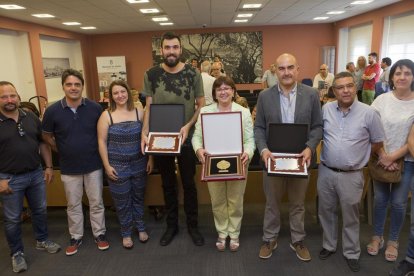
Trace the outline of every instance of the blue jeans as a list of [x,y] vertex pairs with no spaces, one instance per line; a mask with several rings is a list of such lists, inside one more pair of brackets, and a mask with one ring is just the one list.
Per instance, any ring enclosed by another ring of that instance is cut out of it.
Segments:
[[21,214],[23,207],[23,202],[25,195],[26,197],[31,211],[32,225],[35,235],[36,241],[44,241],[48,238],[47,223],[47,211],[45,183],[42,168],[40,167],[33,171],[17,175],[2,173],[0,173],[0,179],[9,179],[9,186],[14,192],[10,194],[3,194],[0,196],[3,204],[5,232],[9,247],[11,251],[11,255],[19,251],[24,251],[24,249],[21,237]]
[[405,168],[404,172],[411,177],[411,183],[410,188],[412,193],[411,200],[411,220],[410,233],[407,251],[407,259],[412,263],[414,263],[414,162],[405,162]]
[[391,184],[377,181],[374,181],[374,202],[375,206],[374,211],[374,235],[383,236],[384,228],[388,206],[390,203],[390,231],[388,237],[389,240],[394,241],[398,241],[400,232],[404,223],[409,189],[410,189],[410,185],[413,179],[414,167],[412,162],[404,162],[404,171],[400,182]]

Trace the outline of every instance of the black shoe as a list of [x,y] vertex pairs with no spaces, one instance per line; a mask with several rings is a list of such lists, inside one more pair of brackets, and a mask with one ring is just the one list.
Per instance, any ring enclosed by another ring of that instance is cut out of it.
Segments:
[[189,227],[188,230],[189,233],[193,241],[193,242],[196,246],[200,246],[204,245],[204,240],[203,236],[199,233],[198,228],[194,227]]
[[327,259],[336,252],[334,251],[330,251],[324,248],[323,247],[319,254],[319,258],[322,260],[326,260]]
[[162,246],[166,246],[171,243],[175,236],[178,232],[178,228],[176,227],[168,227],[164,234],[163,235],[160,240],[160,245]]
[[402,276],[411,275],[410,271],[411,272],[414,272],[414,264],[409,262],[405,260],[402,260],[398,265],[398,266],[393,268],[390,272],[389,275],[392,276]]
[[350,259],[346,258],[347,263],[350,269],[354,272],[358,272],[360,270],[359,259]]

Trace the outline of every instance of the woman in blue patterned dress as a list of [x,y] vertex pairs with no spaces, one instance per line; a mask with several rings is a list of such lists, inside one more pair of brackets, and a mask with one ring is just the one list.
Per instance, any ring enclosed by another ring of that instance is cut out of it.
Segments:
[[121,227],[121,235],[123,239],[122,243],[125,248],[129,249],[133,247],[132,230],[137,229],[140,242],[146,242],[149,238],[146,232],[145,225],[143,220],[144,210],[144,197],[147,175],[152,170],[152,159],[150,158],[147,164],[147,158],[140,151],[143,112],[142,108],[135,108],[130,90],[126,82],[119,80],[112,82],[109,88],[109,93],[110,107],[108,111],[103,112],[98,122],[98,136],[99,150],[107,176],[110,190]]

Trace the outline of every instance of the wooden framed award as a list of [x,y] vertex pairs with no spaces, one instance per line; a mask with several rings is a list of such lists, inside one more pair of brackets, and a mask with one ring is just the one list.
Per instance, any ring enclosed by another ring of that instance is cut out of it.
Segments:
[[182,138],[181,140],[180,130],[185,123],[185,112],[183,104],[150,104],[149,127],[148,143],[145,149],[145,153],[156,155],[179,155],[181,150]]
[[269,149],[274,157],[274,159],[269,158],[267,161],[268,175],[271,176],[281,176],[304,177],[308,176],[307,166],[302,164],[303,158],[298,156],[306,147],[306,143],[308,139],[309,126],[306,124],[295,124],[271,123],[269,126],[269,132],[267,144]]
[[274,159],[269,158],[267,166],[268,168],[268,175],[279,176],[287,176],[304,177],[308,177],[307,166],[302,164],[303,162],[303,158],[298,156],[298,154],[280,153],[272,153]]
[[219,113],[205,113],[201,114],[201,120],[203,139],[203,146],[207,153],[203,167],[202,165],[201,181],[215,181],[238,180],[246,179],[245,172],[245,168],[240,160],[243,153],[243,141],[242,118],[241,112],[221,112]]

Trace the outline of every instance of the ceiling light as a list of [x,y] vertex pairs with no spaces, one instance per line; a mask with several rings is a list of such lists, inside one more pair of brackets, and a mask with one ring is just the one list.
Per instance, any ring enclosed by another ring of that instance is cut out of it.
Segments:
[[237,19],[233,21],[236,23],[244,23],[249,21],[246,19]]
[[81,23],[77,22],[63,22],[62,24],[70,26],[77,25],[81,25]]
[[158,9],[154,8],[150,9],[140,9],[140,12],[145,14],[150,13],[159,13],[160,11]]
[[355,1],[349,4],[354,5],[360,5],[367,4],[373,2],[373,0],[363,0],[359,1]]
[[86,26],[84,27],[79,27],[82,29],[89,30],[96,29],[96,27],[92,26]]
[[46,14],[32,14],[32,16],[40,18],[52,18],[56,17],[54,15]]
[[238,14],[237,17],[244,18],[251,17],[254,15],[251,13],[247,13],[245,14]]
[[162,22],[158,24],[160,24],[162,26],[174,25],[173,24],[172,22]]
[[168,18],[166,17],[155,17],[151,19],[155,22],[169,21],[168,20]]
[[254,9],[259,8],[263,5],[261,4],[244,4],[243,7],[243,9]]
[[128,2],[132,4],[139,3],[147,3],[150,1],[148,0],[125,0]]
[[0,5],[0,8],[11,10],[20,9],[27,9],[24,7],[13,4],[7,4],[5,5]]
[[344,11],[329,11],[331,12],[327,12],[327,14],[335,15],[340,14],[342,14],[346,12]]
[[325,20],[329,18],[330,17],[317,17],[313,18],[313,20]]

